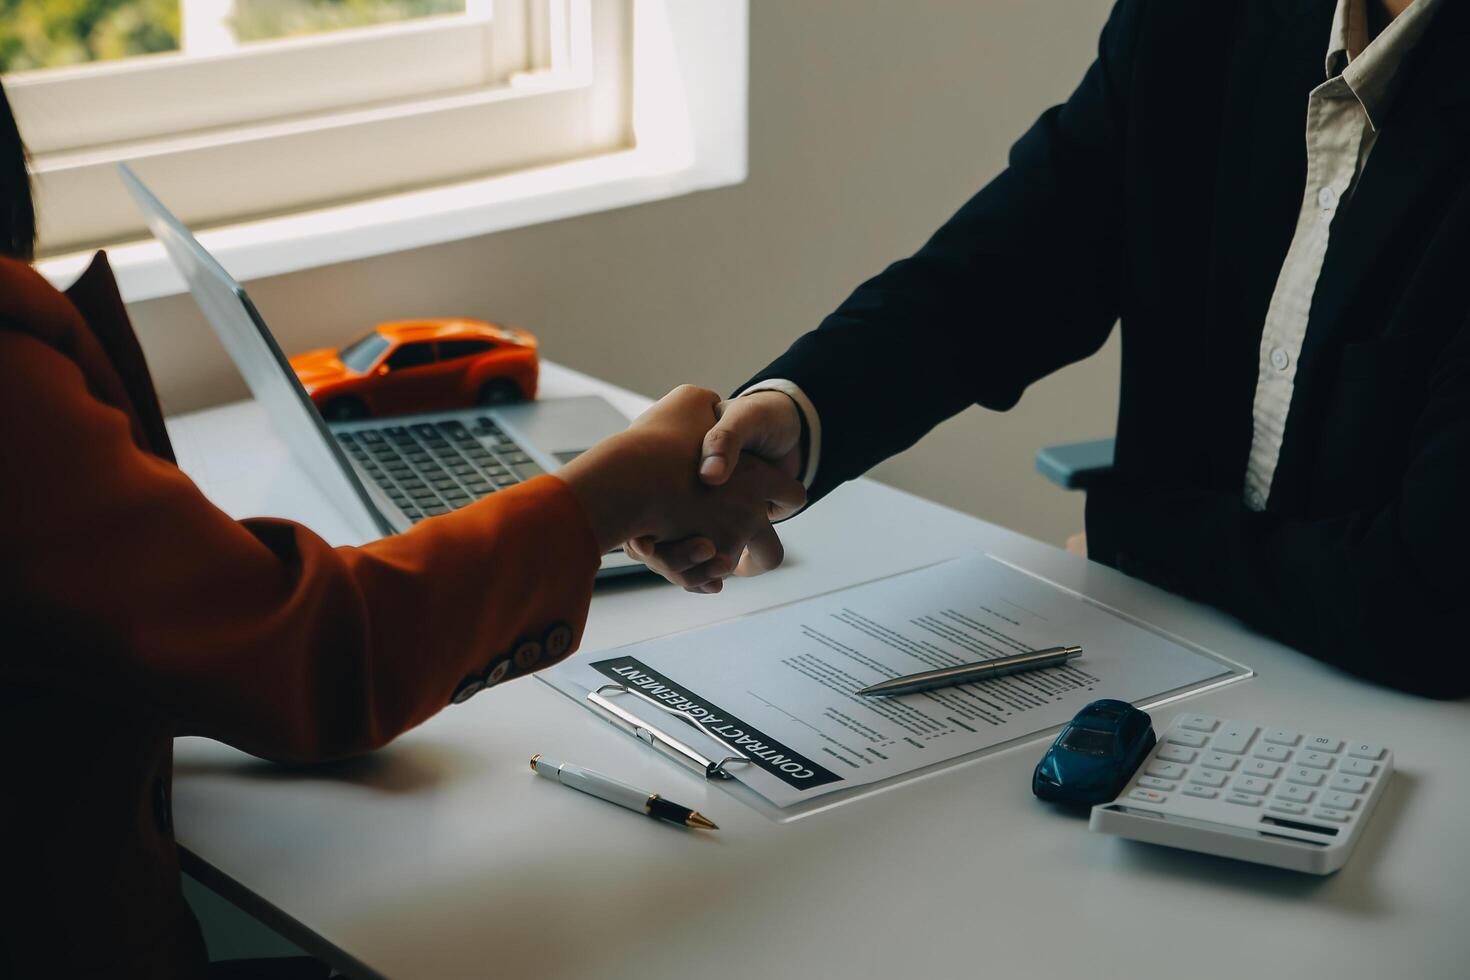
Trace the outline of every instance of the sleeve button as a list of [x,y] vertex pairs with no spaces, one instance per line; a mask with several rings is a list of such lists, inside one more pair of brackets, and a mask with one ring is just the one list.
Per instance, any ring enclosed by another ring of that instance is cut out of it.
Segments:
[[505,658],[496,663],[486,674],[484,679],[483,686],[488,687],[496,685],[505,679],[510,669],[511,663],[511,658]]
[[451,704],[461,704],[486,687],[485,682],[481,675],[469,675],[461,681],[451,698]]
[[539,662],[542,656],[543,648],[541,643],[535,640],[524,640],[516,646],[513,656],[516,667],[522,670],[529,670]]
[[568,653],[572,645],[573,639],[573,630],[566,623],[561,623],[554,626],[548,631],[543,639],[544,652],[548,660],[555,661],[560,659]]

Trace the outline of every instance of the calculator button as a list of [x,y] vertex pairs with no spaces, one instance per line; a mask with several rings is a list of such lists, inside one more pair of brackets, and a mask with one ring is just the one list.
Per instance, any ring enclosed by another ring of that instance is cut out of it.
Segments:
[[1176,784],[1153,776],[1143,776],[1138,779],[1137,784],[1142,787],[1163,791],[1171,791],[1176,788]]
[[1378,760],[1382,758],[1384,751],[1382,746],[1370,743],[1355,743],[1350,746],[1348,754],[1354,758],[1366,760]]
[[1341,823],[1346,822],[1350,819],[1351,815],[1347,812],[1333,808],[1323,807],[1318,807],[1312,814],[1314,818]]
[[1251,776],[1241,776],[1234,779],[1233,788],[1237,791],[1259,795],[1264,795],[1271,789],[1271,781]]
[[1244,806],[1258,806],[1261,802],[1261,798],[1247,793],[1235,792],[1231,792],[1226,795],[1225,800],[1232,803]]
[[1365,791],[1369,785],[1369,781],[1361,777],[1346,774],[1340,772],[1331,779],[1329,786],[1334,790],[1352,793],[1360,793]]
[[1340,792],[1329,792],[1324,794],[1321,801],[1322,805],[1346,811],[1355,809],[1359,801],[1359,797],[1348,793]]
[[1371,776],[1376,772],[1377,766],[1371,762],[1357,758],[1349,758],[1344,760],[1340,768],[1340,772],[1363,776]]
[[1307,808],[1299,804],[1277,799],[1268,804],[1267,809],[1277,812],[1293,815],[1300,815],[1307,812]]
[[1246,763],[1242,772],[1267,779],[1276,779],[1282,768],[1277,764],[1260,760],[1253,760]]
[[1186,763],[1192,763],[1198,754],[1193,750],[1179,745],[1165,745],[1158,750],[1155,758],[1171,762]]
[[1263,742],[1257,746],[1253,753],[1255,757],[1275,762],[1285,762],[1291,757],[1291,750],[1283,746]]
[[1139,788],[1130,792],[1129,797],[1138,800],[1151,803],[1164,803],[1168,798],[1163,793],[1152,790]]
[[1165,779],[1171,779],[1176,780],[1182,778],[1186,771],[1184,767],[1174,763],[1154,761],[1146,769],[1147,774]]
[[1286,777],[1290,782],[1310,786],[1317,786],[1321,784],[1324,778],[1324,773],[1319,770],[1298,767],[1289,769]]
[[1186,795],[1206,799],[1215,799],[1218,795],[1218,790],[1204,786],[1196,785],[1184,785],[1182,792]]
[[1212,739],[1211,748],[1218,752],[1240,755],[1244,753],[1257,730],[1254,726],[1248,726],[1233,722],[1227,722],[1219,733]]
[[1301,737],[1296,731],[1280,729],[1267,730],[1263,738],[1267,742],[1289,747],[1296,746]]
[[1304,747],[1321,752],[1336,753],[1342,748],[1343,743],[1341,739],[1321,736],[1307,735],[1305,741]]
[[1296,762],[1299,766],[1321,769],[1330,769],[1334,763],[1334,757],[1325,753],[1317,751],[1303,751],[1297,755]]
[[1224,785],[1229,778],[1225,773],[1208,769],[1199,769],[1190,778],[1191,783],[1209,787],[1219,787]]
[[1219,724],[1218,719],[1198,714],[1183,715],[1178,723],[1182,728],[1208,733],[1215,731]]
[[1174,744],[1194,748],[1202,748],[1208,740],[1205,735],[1180,729],[1176,729],[1167,735],[1166,742]]
[[1238,760],[1231,756],[1213,752],[1204,755],[1201,761],[1201,764],[1208,767],[1230,771],[1236,767]]
[[1287,784],[1280,787],[1277,794],[1278,798],[1298,803],[1310,803],[1315,795],[1315,791],[1304,786]]

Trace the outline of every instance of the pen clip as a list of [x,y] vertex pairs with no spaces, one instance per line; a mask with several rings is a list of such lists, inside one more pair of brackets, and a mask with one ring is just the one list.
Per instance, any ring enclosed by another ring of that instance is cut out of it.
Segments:
[[[733,775],[725,769],[728,764],[740,762],[750,764],[752,760],[742,752],[725,744],[701,725],[697,719],[689,712],[667,706],[621,684],[611,683],[602,686],[586,695],[588,700],[632,727],[635,736],[683,762],[703,771],[706,778],[733,779]],[[709,758],[690,746],[615,704],[605,696],[605,692],[628,694],[665,713],[675,716],[718,743],[727,751],[735,753],[717,761]]]

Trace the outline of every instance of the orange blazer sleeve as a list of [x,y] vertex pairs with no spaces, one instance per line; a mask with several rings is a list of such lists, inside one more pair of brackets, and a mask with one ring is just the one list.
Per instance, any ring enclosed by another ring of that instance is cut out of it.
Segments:
[[85,691],[87,699],[108,699],[176,719],[180,727],[214,737],[262,757],[303,762],[371,750],[484,685],[528,672],[567,655],[579,641],[599,557],[585,514],[565,483],[543,476],[362,548],[332,548],[304,527],[281,520],[234,521],[212,505],[177,467],[136,447],[127,415],[93,396],[78,365],[59,350],[23,332],[0,330],[0,428],[5,456],[0,484],[0,549],[4,555],[4,647],[0,669],[8,682]]

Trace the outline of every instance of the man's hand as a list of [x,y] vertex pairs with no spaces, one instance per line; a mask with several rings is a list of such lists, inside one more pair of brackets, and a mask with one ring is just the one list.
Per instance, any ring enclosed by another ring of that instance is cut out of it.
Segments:
[[800,508],[806,495],[799,481],[764,460],[750,458],[714,486],[695,476],[707,433],[717,421],[718,394],[687,385],[674,390],[637,419],[626,431],[605,440],[563,467],[558,475],[572,488],[586,512],[600,547],[604,550],[636,537],[658,542],[698,539],[708,548],[707,562],[723,560],[733,567],[745,546],[771,548],[770,514]]
[[[795,401],[781,392],[761,391],[723,402],[715,408],[719,418],[704,436],[698,477],[710,486],[721,486],[734,479],[739,480],[746,470],[769,464],[794,480],[801,466],[801,419]],[[724,577],[733,574],[744,576],[759,574],[781,564],[785,550],[769,522],[732,554],[704,536],[659,542],[651,537],[633,538],[624,544],[625,551],[670,581],[693,592],[716,593],[722,590]],[[767,522],[781,519],[797,511],[804,502],[804,494],[799,502],[772,500]]]

